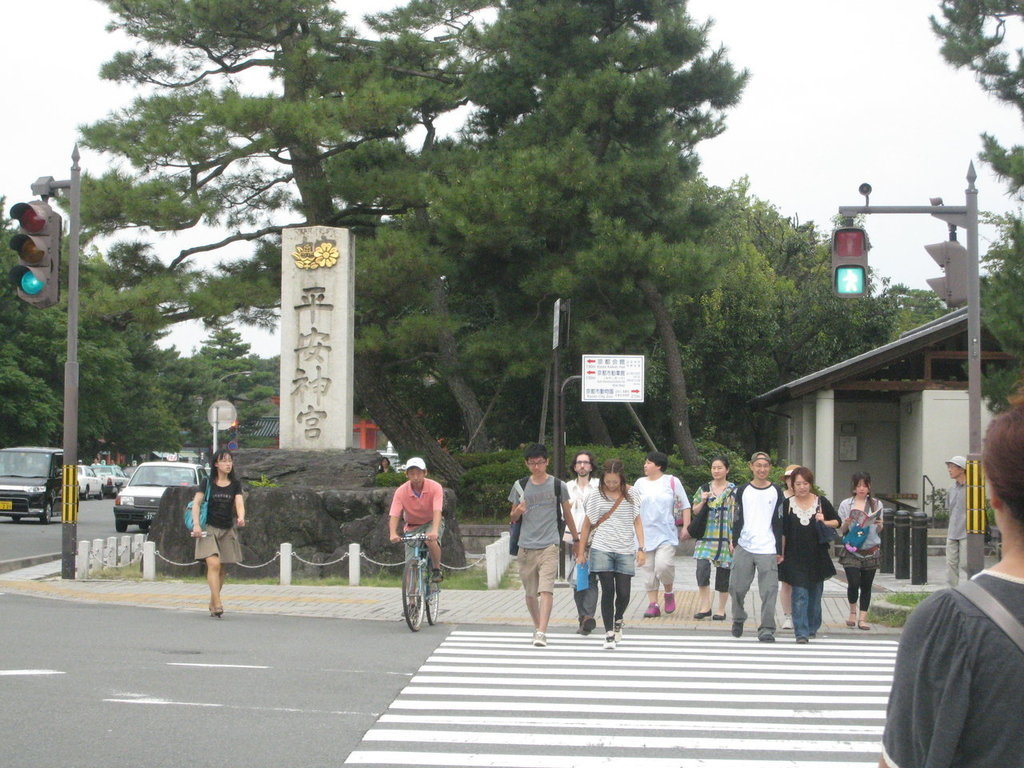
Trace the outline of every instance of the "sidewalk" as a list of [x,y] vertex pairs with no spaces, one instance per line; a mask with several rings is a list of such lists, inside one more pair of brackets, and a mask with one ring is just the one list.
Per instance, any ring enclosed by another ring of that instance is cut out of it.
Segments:
[[[234,612],[402,622],[400,588],[249,585],[229,580],[224,589],[223,600],[227,616]],[[61,580],[60,560],[0,574],[0,592],[97,604],[112,604],[202,612],[207,612],[208,593],[205,584],[161,581]],[[498,624],[530,627],[530,622],[520,589],[482,591],[444,590],[441,597],[441,623]],[[647,603],[641,586],[634,580],[632,600],[624,618],[628,626],[658,629],[697,629],[728,632],[732,621],[693,620],[692,616],[698,608],[693,558],[681,553],[676,559],[676,588],[677,608],[674,614],[652,619],[641,618]],[[847,628],[846,587],[840,576],[826,581],[823,600],[823,633],[863,636],[878,635],[897,636],[899,629],[877,626],[869,632]],[[928,584],[911,586],[910,580],[896,580],[892,574],[876,574],[874,593],[880,597],[886,592],[931,591],[944,587],[945,567],[944,557],[929,557]],[[550,627],[558,632],[576,628],[572,591],[566,583],[557,585]],[[755,583],[748,594],[747,633],[755,631],[761,606]],[[781,626],[781,609],[777,615]]]

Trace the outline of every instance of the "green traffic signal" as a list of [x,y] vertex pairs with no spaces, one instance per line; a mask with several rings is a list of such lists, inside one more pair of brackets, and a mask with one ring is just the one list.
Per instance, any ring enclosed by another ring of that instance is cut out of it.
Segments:
[[835,269],[834,273],[835,283],[834,288],[837,295],[844,296],[863,296],[865,292],[865,271],[863,267],[859,266],[840,266]]

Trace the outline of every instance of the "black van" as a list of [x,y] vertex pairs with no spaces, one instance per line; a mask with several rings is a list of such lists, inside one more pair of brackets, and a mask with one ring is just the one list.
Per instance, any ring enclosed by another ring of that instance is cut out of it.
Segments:
[[42,524],[48,524],[53,517],[61,518],[63,450],[54,448],[29,447],[0,448],[0,515],[11,517],[17,523],[25,516],[37,516]]

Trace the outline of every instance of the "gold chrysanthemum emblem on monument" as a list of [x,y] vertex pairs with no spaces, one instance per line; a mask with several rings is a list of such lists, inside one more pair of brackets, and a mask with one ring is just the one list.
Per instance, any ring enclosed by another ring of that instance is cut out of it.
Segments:
[[304,269],[331,268],[337,264],[340,254],[335,242],[331,241],[324,241],[314,246],[312,243],[302,243],[293,251],[292,256],[297,268]]

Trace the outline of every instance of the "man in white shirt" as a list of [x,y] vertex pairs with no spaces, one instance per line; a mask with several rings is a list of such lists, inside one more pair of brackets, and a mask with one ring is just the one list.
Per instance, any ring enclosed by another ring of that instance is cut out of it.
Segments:
[[768,479],[772,464],[768,453],[758,451],[751,456],[750,466],[754,479],[736,489],[736,503],[731,545],[733,559],[729,590],[733,614],[732,636],[741,637],[746,616],[744,601],[756,571],[762,607],[757,639],[762,642],[775,642],[775,607],[778,590],[778,566],[782,561],[782,511],[784,496],[782,489]]
[[[584,515],[584,507],[586,499],[598,485],[598,479],[592,476],[597,463],[595,457],[589,451],[580,451],[572,459],[570,470],[576,478],[567,484],[572,505],[571,514],[577,531],[582,531]],[[589,574],[588,588],[581,590],[575,589],[574,598],[578,614],[578,623],[577,634],[588,635],[592,632],[596,625],[595,617],[598,597],[598,583],[596,574]],[[572,535],[567,529],[562,539],[567,543],[572,563],[575,568],[575,554]],[[575,577],[571,580],[575,588]]]

